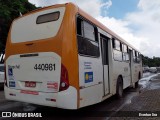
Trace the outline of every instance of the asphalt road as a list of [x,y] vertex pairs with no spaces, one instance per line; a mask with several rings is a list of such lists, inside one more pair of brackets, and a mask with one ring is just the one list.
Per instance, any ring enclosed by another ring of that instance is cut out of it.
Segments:
[[[124,97],[120,99],[116,99],[116,97],[114,96],[100,103],[88,107],[82,108],[78,110],[65,110],[56,108],[41,106],[26,103],[11,101],[9,101],[4,98],[4,92],[2,89],[0,92],[0,111],[6,112],[6,111],[10,112],[23,113],[29,112],[30,113],[41,113],[42,117],[49,120],[52,119],[58,119],[62,120],[67,118],[72,119],[79,119],[88,120],[88,118],[93,119],[102,120],[106,119],[105,120],[109,119],[117,113],[115,112],[121,111],[121,110],[125,105],[130,104],[132,98],[139,95],[142,91],[147,90],[147,88],[150,84],[149,85],[149,81],[154,75],[149,73],[145,73],[144,76],[144,78],[139,81],[139,88],[131,88],[131,87],[124,90]],[[8,120],[8,118],[0,118],[1,119],[6,119]],[[9,118],[11,119],[15,119],[17,120],[17,118]],[[153,88],[154,90],[156,86],[153,86]],[[18,118],[21,119],[23,118]]]

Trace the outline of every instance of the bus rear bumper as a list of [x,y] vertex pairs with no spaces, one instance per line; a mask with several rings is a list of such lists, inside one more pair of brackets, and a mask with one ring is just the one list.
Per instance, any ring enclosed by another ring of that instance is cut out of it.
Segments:
[[18,90],[9,88],[5,86],[4,88],[5,96],[6,99],[11,100],[25,102],[35,104],[47,106],[56,107],[66,109],[77,109],[77,91],[75,87],[70,86],[67,90],[56,93],[52,93],[38,92],[22,90]]

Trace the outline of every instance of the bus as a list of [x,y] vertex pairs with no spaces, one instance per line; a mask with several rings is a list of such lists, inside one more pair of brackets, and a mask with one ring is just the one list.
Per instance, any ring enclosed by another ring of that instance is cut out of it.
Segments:
[[77,109],[98,103],[114,95],[121,97],[123,96],[123,90],[130,86],[136,86],[142,75],[142,64],[141,55],[139,51],[116,34],[72,3],[68,3],[64,4],[58,4],[38,9],[30,12],[14,20],[9,31],[6,45],[5,62],[5,84],[4,82],[5,99],[24,102],[46,106],[49,106],[66,109]]

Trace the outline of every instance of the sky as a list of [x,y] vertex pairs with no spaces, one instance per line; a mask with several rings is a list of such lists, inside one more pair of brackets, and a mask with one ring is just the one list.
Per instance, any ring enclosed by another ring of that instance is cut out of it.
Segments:
[[29,1],[37,6],[41,6],[42,7],[55,4],[70,2],[72,2],[76,4],[81,8],[99,21],[114,32],[138,49],[143,55],[150,57],[160,57],[160,36],[159,38],[160,30],[160,0],[29,0]]

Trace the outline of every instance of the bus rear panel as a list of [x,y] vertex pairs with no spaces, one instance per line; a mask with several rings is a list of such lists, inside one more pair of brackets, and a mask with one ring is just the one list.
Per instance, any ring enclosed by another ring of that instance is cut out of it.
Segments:
[[62,108],[71,109],[77,109],[77,89],[71,84],[73,83],[69,81],[71,76],[68,68],[67,67],[68,65],[64,62],[63,57],[64,52],[62,52],[63,46],[63,38],[62,33],[64,36],[62,29],[66,25],[63,25],[66,15],[64,14],[68,11],[67,8],[67,4],[65,5],[58,5],[40,9],[41,10],[34,11],[15,20],[12,24],[8,38],[6,49],[6,71],[5,76],[6,74],[5,87],[5,97],[10,100],[20,101],[25,102],[42,105]]

